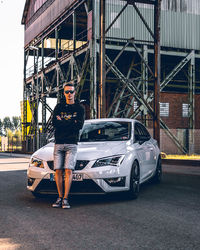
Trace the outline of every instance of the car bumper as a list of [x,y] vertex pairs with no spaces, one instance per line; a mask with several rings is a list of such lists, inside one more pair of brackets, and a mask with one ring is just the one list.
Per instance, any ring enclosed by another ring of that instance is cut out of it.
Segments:
[[[123,191],[127,191],[129,187],[128,180],[127,176],[119,176],[118,170],[104,170],[104,172],[94,171],[93,168],[91,172],[87,171],[87,173],[83,171],[74,171],[75,174],[79,174],[83,177],[81,181],[72,181],[72,185],[70,191],[71,194],[93,194],[115,192]],[[27,189],[32,192],[45,193],[57,193],[56,184],[54,178],[54,171],[50,170],[50,171],[38,169],[34,167],[29,168],[27,173],[28,177]]]

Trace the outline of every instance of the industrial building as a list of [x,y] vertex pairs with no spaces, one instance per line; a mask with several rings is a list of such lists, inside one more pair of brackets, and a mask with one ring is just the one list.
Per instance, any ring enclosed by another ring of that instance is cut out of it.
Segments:
[[24,48],[24,78],[23,101],[23,146],[25,151],[33,151],[46,143],[48,138],[52,135],[51,117],[52,111],[51,100],[59,101],[62,96],[62,85],[64,81],[71,81],[77,84],[77,96],[85,106],[87,118],[108,117],[127,117],[141,120],[158,141],[162,151],[169,153],[200,153],[200,118],[198,111],[200,100],[200,2],[195,0],[87,0],[26,0],[22,20],[25,29]]

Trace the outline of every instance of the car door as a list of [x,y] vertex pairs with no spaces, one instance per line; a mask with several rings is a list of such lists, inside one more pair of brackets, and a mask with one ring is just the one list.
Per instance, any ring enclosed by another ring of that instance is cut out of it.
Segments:
[[155,149],[152,143],[151,142],[151,137],[149,133],[145,127],[141,124],[140,123],[136,123],[135,126],[135,133],[137,134],[136,137],[138,141],[137,144],[137,148],[138,152],[141,156],[140,155],[141,163],[141,173],[142,179],[146,179],[151,176],[153,171],[155,167]]
[[144,144],[144,143],[141,142],[140,137],[141,139],[141,134],[142,132],[138,125],[138,123],[135,123],[134,130],[134,147],[136,152],[137,158],[139,162],[140,166],[140,175],[141,179],[143,179],[145,175],[146,171],[147,173],[147,168],[146,163],[147,165],[146,156],[146,148]]

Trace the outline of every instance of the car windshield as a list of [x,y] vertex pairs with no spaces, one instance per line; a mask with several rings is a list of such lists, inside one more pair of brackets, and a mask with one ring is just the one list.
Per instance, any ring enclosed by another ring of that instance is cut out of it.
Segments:
[[130,139],[131,123],[129,122],[109,121],[105,121],[107,122],[103,122],[93,123],[95,122],[89,123],[90,122],[85,123],[81,133],[80,142],[85,142],[104,141],[117,141],[128,140]]

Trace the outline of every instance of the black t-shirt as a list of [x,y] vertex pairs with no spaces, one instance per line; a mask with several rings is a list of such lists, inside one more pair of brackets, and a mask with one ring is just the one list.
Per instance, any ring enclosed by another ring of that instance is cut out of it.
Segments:
[[[55,131],[55,143],[58,144],[77,144],[77,143],[79,139],[79,131],[82,127],[84,122],[84,108],[78,103],[77,102],[73,104],[66,104],[65,100],[58,104],[57,104],[53,112],[53,120],[52,120]],[[56,116],[60,116],[62,120],[58,120]]]

